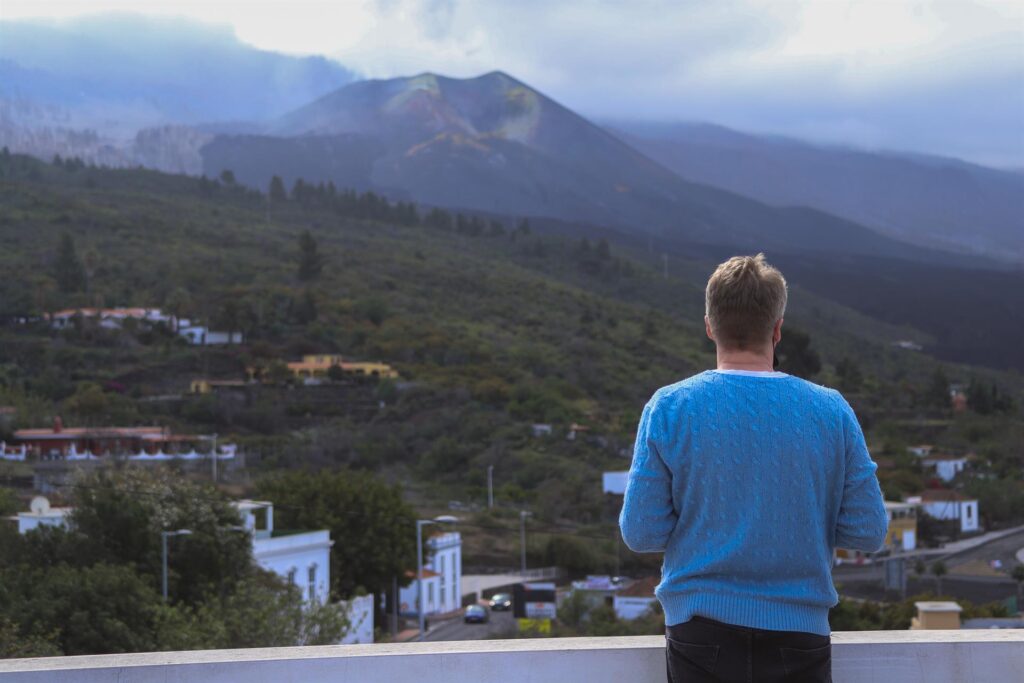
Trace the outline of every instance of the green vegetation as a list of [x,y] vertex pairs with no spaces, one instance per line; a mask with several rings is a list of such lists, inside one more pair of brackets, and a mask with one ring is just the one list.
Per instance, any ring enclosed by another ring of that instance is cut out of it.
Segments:
[[[468,215],[389,202],[380,196],[298,181],[290,194],[278,178],[263,195],[223,177],[218,181],[132,170],[98,170],[70,160],[51,165],[4,153],[0,164],[0,369],[0,404],[16,408],[12,424],[1,429],[48,425],[58,413],[67,425],[161,424],[183,433],[214,432],[241,445],[261,492],[279,503],[283,524],[328,525],[342,554],[358,534],[343,510],[377,507],[349,484],[368,472],[401,489],[402,499],[420,509],[445,510],[449,501],[485,501],[487,467],[493,465],[497,504],[531,509],[531,560],[572,564],[576,570],[639,566],[640,561],[612,545],[615,509],[600,493],[600,472],[627,469],[636,419],[654,389],[713,365],[714,352],[703,331],[703,284],[713,265],[696,254],[667,263],[647,245],[583,235],[579,229],[520,218]],[[922,442],[978,457],[954,484],[980,497],[986,526],[1024,522],[1024,493],[1021,484],[1021,375],[939,362],[928,356],[891,347],[892,340],[925,336],[863,315],[794,284],[779,354],[782,369],[843,390],[865,426],[887,497],[897,498],[935,483],[905,447]],[[48,312],[78,306],[146,306],[245,335],[244,345],[191,347],[168,325],[127,324],[112,330],[82,318],[58,332],[42,317]],[[398,532],[410,516],[392,488],[378,491],[395,515],[379,528],[395,555],[393,565],[372,557],[365,568],[336,553],[335,591],[378,590],[407,559],[413,534]],[[301,387],[283,364],[311,352],[386,362],[400,372],[400,380],[357,382],[335,374],[323,387]],[[242,396],[187,393],[193,378],[245,379],[250,366],[264,367],[273,384],[248,386]],[[152,573],[151,540],[140,540],[135,555],[105,555],[89,567],[130,563]],[[951,382],[967,387],[968,410],[954,413],[948,396]],[[195,570],[204,595],[225,576],[200,563]],[[580,530],[608,541],[583,545],[554,542]],[[495,513],[496,524],[514,534],[517,518]],[[465,560],[488,556],[486,533]],[[224,578],[225,601],[247,585]],[[551,436],[534,436],[533,423],[552,424]],[[175,601],[193,605],[201,596],[175,592]],[[308,493],[307,499],[289,497],[292,484]],[[589,428],[567,440],[573,422]],[[344,473],[311,477],[289,471]]]
[[[248,536],[232,528],[241,524],[239,516],[216,490],[191,484],[170,472],[151,473],[131,469],[117,474],[103,473],[83,478],[69,496],[74,508],[69,531],[46,526],[21,535],[7,525],[0,529],[0,655],[20,657],[165,650],[336,643],[347,627],[344,615],[332,605],[304,605],[297,588],[256,567],[251,558]],[[161,599],[161,531],[188,528],[191,535],[169,539],[167,603]]]

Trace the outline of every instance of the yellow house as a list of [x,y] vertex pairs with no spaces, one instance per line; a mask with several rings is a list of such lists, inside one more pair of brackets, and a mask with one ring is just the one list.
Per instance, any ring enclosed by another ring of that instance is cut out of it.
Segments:
[[232,388],[245,387],[248,383],[242,380],[221,380],[199,379],[194,379],[190,384],[190,392],[194,394],[208,394],[220,388]]
[[297,378],[309,378],[326,376],[331,367],[338,367],[347,375],[365,377],[388,378],[396,378],[400,375],[387,364],[378,362],[361,362],[345,361],[340,354],[309,354],[303,356],[302,361],[286,363],[288,368]]
[[[918,504],[884,501],[888,519],[888,526],[884,548],[908,551],[916,549]],[[859,564],[869,559],[871,554],[858,551],[843,549],[837,549],[836,554],[837,558]]]
[[886,547],[897,547],[905,551],[914,550],[916,546],[917,528],[917,506],[909,503],[887,502],[885,506],[889,520],[885,543]]

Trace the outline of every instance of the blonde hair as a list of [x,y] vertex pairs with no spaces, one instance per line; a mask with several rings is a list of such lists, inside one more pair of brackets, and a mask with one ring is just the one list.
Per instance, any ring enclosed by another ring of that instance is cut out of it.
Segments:
[[786,281],[780,271],[767,263],[762,252],[754,256],[736,256],[719,265],[709,279],[706,289],[706,312],[716,343],[729,350],[752,350],[760,347],[771,337],[774,326],[784,315],[788,297]]

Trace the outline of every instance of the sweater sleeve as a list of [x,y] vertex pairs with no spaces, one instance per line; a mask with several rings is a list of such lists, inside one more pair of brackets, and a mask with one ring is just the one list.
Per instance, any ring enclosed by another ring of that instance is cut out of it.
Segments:
[[655,401],[651,401],[645,406],[638,429],[631,468],[629,472],[622,511],[619,520],[623,541],[634,552],[661,552],[665,550],[669,539],[679,520],[672,500],[672,476],[659,451],[658,438],[664,435],[664,430],[659,430],[659,426],[663,421],[657,410]]
[[836,525],[835,545],[842,548],[870,552],[878,551],[884,544],[888,526],[888,518],[876,474],[877,467],[869,455],[861,428],[852,409],[846,401],[840,397],[845,441],[845,456],[846,462],[843,495]]

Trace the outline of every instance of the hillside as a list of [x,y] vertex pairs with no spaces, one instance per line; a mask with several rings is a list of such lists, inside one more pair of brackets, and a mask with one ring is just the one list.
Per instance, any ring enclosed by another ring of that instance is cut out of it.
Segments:
[[[371,196],[305,189],[268,209],[266,198],[240,186],[152,172],[90,169],[73,163],[53,165],[4,154],[0,166],[0,266],[6,276],[0,284],[0,403],[17,407],[17,425],[45,425],[58,413],[70,424],[168,424],[180,432],[216,432],[244,445],[257,472],[286,467],[362,467],[382,473],[423,504],[444,505],[449,499],[480,500],[488,466],[494,464],[499,500],[527,505],[547,521],[599,522],[608,515],[599,487],[601,470],[625,468],[639,410],[655,388],[710,366],[714,357],[703,335],[701,287],[712,263],[673,256],[671,276],[663,276],[661,253],[567,236],[552,227],[518,225],[516,220],[430,213],[421,218]],[[1020,375],[939,363],[927,355],[894,349],[889,341],[921,332],[880,323],[795,285],[782,354],[784,365],[845,388],[878,451],[901,454],[902,444],[926,440],[977,449],[995,463],[1013,463],[1014,418],[999,411],[951,416],[944,383],[934,390],[937,374],[1019,401],[1024,394]],[[390,363],[402,376],[398,382],[332,386],[336,401],[303,400],[300,387],[252,387],[245,402],[227,396],[187,394],[194,378],[243,379],[246,365],[279,361],[319,352]],[[245,333],[245,345],[201,349],[187,345],[165,329],[106,330],[84,324],[59,333],[42,321],[19,323],[17,317],[85,304],[157,306]],[[307,229],[315,241],[322,273],[299,280],[299,236]],[[62,235],[70,236],[84,276],[77,283],[58,278]],[[924,484],[913,471],[887,484],[895,492]],[[569,442],[565,437],[573,422],[590,428],[583,437]],[[534,423],[552,424],[553,437],[532,437]]]
[[687,182],[572,111],[506,74],[496,72],[470,79],[455,79],[429,74],[408,78],[364,81],[348,85],[267,125],[264,135],[220,135],[202,149],[204,172],[212,177],[230,168],[243,183],[264,189],[272,176],[279,173],[289,185],[297,179],[374,189],[396,199],[410,199],[419,203],[492,213],[549,217],[615,227],[637,234],[662,235],[698,243],[795,251],[874,255],[937,262],[959,262],[956,256],[923,250],[892,240],[847,220],[804,208],[777,209],[723,190]]
[[817,146],[790,139],[750,135],[707,124],[664,124],[616,122],[610,128],[635,148],[690,181],[703,183],[741,194],[774,206],[809,206],[865,225],[893,238],[923,246],[979,254],[1024,264],[1024,174],[987,168],[952,159]]

